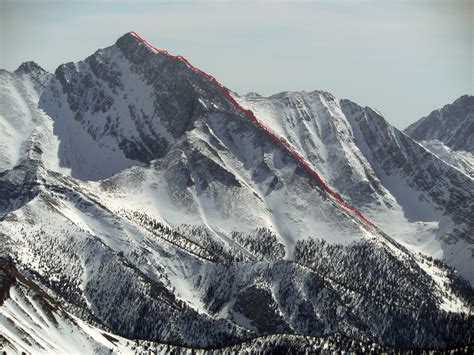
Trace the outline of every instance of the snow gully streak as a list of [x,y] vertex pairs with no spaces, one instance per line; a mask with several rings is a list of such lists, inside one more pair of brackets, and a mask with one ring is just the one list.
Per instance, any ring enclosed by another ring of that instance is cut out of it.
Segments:
[[[167,51],[162,49],[158,49],[153,46],[147,41],[137,34],[137,33],[133,31],[129,33],[137,38],[155,52],[164,54],[169,57],[180,60],[186,64],[190,69],[202,75],[211,80],[219,89],[232,103],[236,110],[243,112],[253,120],[253,122],[265,130],[269,137],[281,144],[303,165],[308,173],[317,179],[327,192],[333,196],[344,208],[355,213],[367,223],[367,225],[372,226],[372,225],[364,215],[359,211],[357,209],[346,204],[338,194],[329,187],[313,169],[311,169],[304,159],[285,141],[279,138],[269,131],[270,130],[256,118],[252,111],[245,109],[238,104],[234,98],[230,95],[229,91],[225,88],[211,75],[195,67],[185,58],[179,55],[172,55]],[[310,181],[310,185],[313,186]]]

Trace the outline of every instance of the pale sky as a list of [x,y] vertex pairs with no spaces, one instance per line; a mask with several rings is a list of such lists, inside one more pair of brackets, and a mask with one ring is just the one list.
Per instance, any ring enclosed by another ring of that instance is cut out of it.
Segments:
[[33,60],[49,71],[54,71],[59,64],[83,59],[99,48],[111,45],[124,33],[134,30],[155,46],[186,57],[196,66],[213,75],[225,86],[241,94],[253,91],[266,96],[283,91],[305,90],[310,91],[317,89],[329,91],[339,98],[347,98],[360,104],[373,107],[382,112],[389,122],[401,128],[464,94],[473,94],[474,17],[473,12],[474,0],[393,0],[259,1],[54,1],[0,0],[0,67],[12,71],[23,61]]

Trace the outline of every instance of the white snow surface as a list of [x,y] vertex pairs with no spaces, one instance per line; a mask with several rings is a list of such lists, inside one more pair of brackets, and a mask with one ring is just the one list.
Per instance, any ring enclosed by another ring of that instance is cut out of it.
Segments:
[[[4,171],[12,168],[26,158],[39,159],[50,169],[63,173],[68,174],[69,170],[61,166],[58,155],[59,147],[58,137],[53,132],[53,120],[38,107],[40,93],[31,80],[30,76],[14,74],[4,71],[0,71],[0,134],[2,138],[0,142],[0,171]],[[39,149],[41,153],[37,154]]]

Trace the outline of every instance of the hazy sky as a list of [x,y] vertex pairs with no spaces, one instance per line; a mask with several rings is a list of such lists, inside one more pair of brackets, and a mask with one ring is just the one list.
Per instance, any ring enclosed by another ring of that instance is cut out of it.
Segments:
[[12,71],[23,61],[34,60],[51,72],[61,63],[83,59],[99,48],[113,44],[123,33],[134,30],[155,46],[186,57],[196,66],[213,75],[224,85],[240,93],[255,91],[263,95],[292,90],[326,90],[341,98],[348,98],[360,104],[378,108],[393,125],[401,128],[462,95],[473,93],[473,33],[474,29],[473,0],[382,1],[331,0],[323,1],[163,1],[126,2],[114,1],[42,1],[0,0],[0,67]]

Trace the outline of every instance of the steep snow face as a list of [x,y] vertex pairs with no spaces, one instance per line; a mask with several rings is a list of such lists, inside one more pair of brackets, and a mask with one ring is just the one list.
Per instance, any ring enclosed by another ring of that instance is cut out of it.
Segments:
[[474,96],[465,95],[454,101],[454,102],[434,111],[429,115],[422,118],[405,129],[404,132],[415,140],[420,141],[437,140],[443,142],[446,146],[455,151],[465,151],[474,154]]
[[18,84],[15,76],[5,71],[1,71],[0,74],[0,134],[2,138],[0,142],[0,171],[11,169],[17,164],[24,153],[22,146],[27,140],[33,129],[33,124],[30,111],[22,96],[18,91],[17,86]]
[[456,267],[468,280],[474,281],[469,270],[474,266],[471,254],[473,248],[472,233],[474,221],[471,216],[474,191],[472,180],[443,162],[418,144],[388,124],[380,114],[368,108],[363,108],[347,100],[339,101],[328,93],[317,91],[311,93],[301,92],[286,92],[266,98],[254,95],[240,97],[234,93],[235,99],[243,106],[252,110],[258,118],[283,138],[319,172],[331,186],[389,234],[417,250],[445,260]]
[[0,142],[0,172],[11,169],[26,159],[41,160],[44,165],[54,170],[68,172],[59,166],[58,153],[59,141],[53,133],[53,120],[38,107],[39,97],[52,76],[35,63],[31,62],[25,62],[13,74],[0,69],[0,134],[2,138]]

